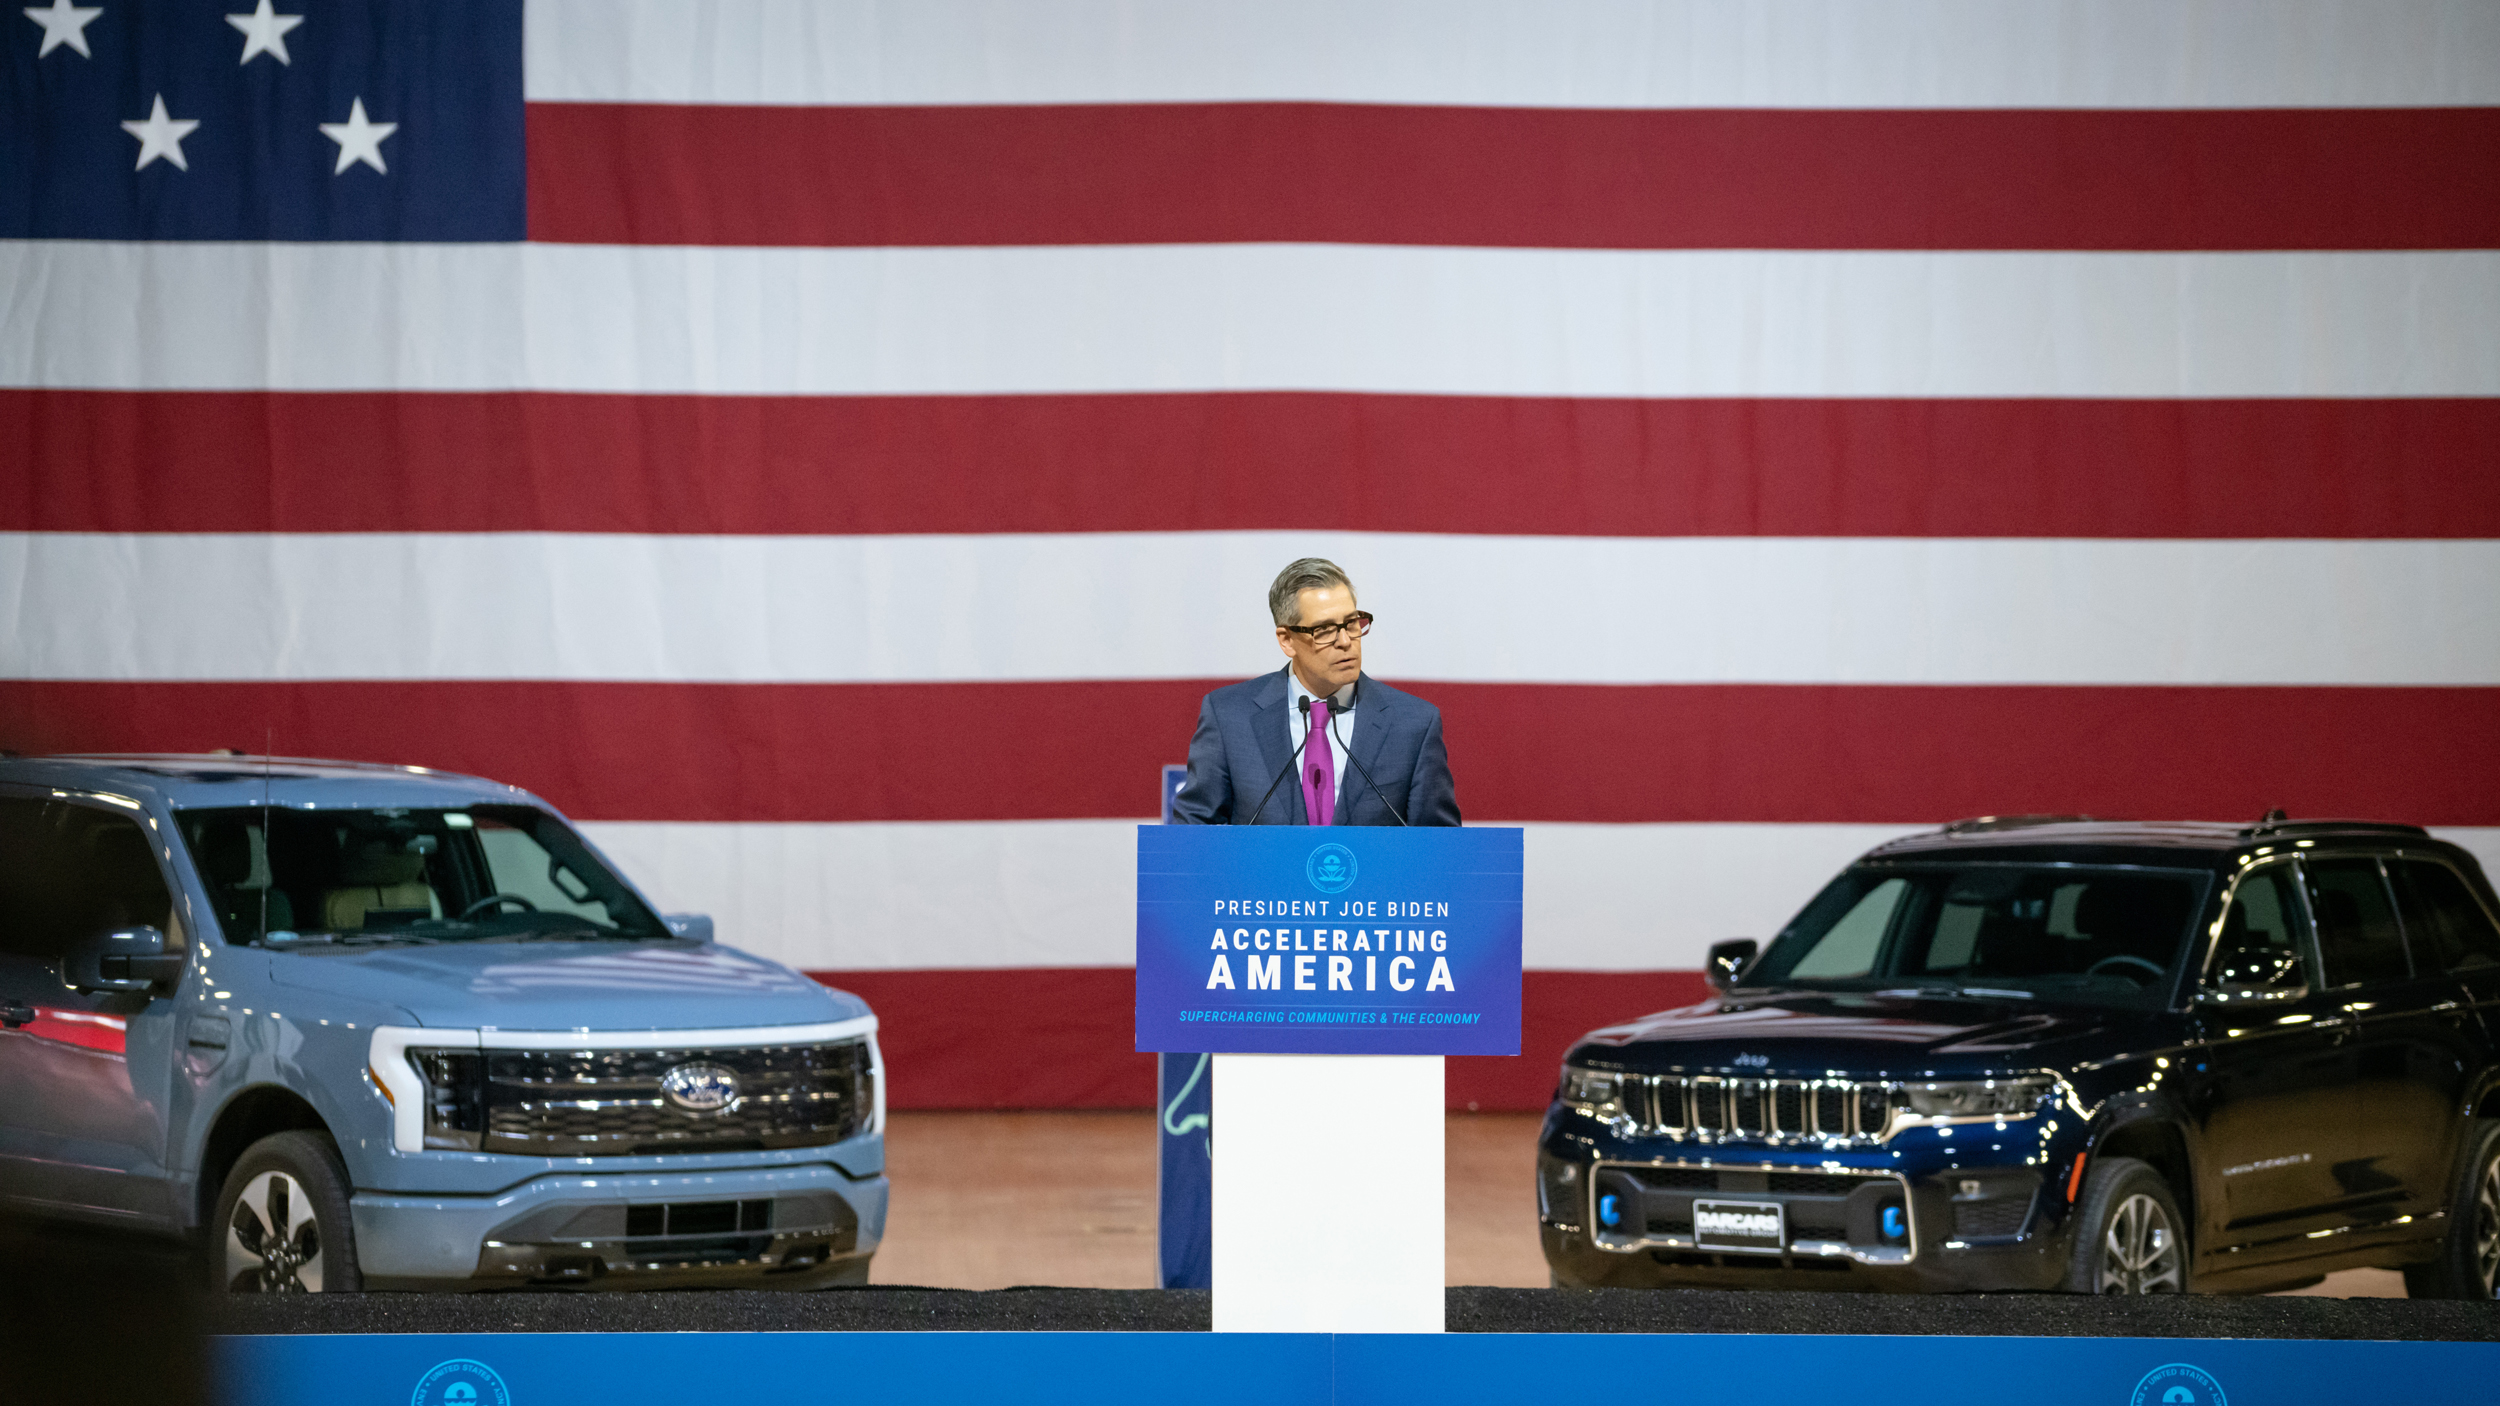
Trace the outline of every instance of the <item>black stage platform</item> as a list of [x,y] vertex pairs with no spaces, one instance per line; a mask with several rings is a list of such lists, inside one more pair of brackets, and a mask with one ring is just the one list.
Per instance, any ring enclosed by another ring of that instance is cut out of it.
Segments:
[[[1457,1332],[1740,1333],[2500,1341],[2500,1304],[2370,1299],[2184,1297],[2127,1299],[2039,1295],[1904,1297],[1778,1292],[1454,1288],[1448,1291],[1448,1327]],[[796,1294],[720,1291],[426,1295],[377,1294],[229,1300],[209,1305],[205,1326],[214,1333],[379,1333],[777,1331],[1203,1331],[1209,1327],[1209,1296],[1202,1291],[1029,1288],[986,1292],[874,1286]]]

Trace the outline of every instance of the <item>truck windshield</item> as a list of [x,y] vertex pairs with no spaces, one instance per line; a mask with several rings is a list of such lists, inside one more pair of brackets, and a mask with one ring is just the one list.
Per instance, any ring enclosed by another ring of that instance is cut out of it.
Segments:
[[180,826],[228,940],[442,940],[540,935],[667,937],[663,923],[557,818],[533,807],[480,805],[456,809],[388,808],[366,810],[239,807],[181,812]]
[[1947,866],[1878,865],[1851,869],[1833,882],[1779,935],[1740,985],[1863,990],[1913,988],[1940,992],[2145,1008],[2165,1002],[2209,879],[2197,871],[2058,865],[1970,864]]

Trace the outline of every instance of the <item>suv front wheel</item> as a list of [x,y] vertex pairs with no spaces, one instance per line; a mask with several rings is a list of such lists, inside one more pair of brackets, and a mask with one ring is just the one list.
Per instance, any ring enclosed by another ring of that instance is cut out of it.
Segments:
[[2174,1195],[2165,1179],[2152,1166],[2133,1158],[2111,1157],[2098,1161],[2089,1172],[2076,1211],[2076,1239],[2065,1288],[2070,1292],[2126,1295],[2186,1292],[2189,1248]]
[[348,1202],[348,1180],[334,1143],[326,1134],[288,1130],[252,1143],[230,1171],[220,1194],[208,1248],[213,1288],[234,1293],[286,1293],[355,1291],[361,1288]]
[[2410,1298],[2500,1298],[2500,1120],[2479,1120],[2471,1124],[2457,1182],[2449,1198],[2449,1230],[2434,1260],[2404,1268],[2404,1278]]

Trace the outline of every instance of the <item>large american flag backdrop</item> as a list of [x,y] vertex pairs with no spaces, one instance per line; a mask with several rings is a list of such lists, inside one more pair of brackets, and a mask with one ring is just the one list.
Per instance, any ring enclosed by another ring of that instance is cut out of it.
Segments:
[[1688,997],[1708,941],[1770,932],[1847,858],[1887,834],[1968,814],[2034,811],[2255,820],[2266,808],[2423,821],[2500,860],[2500,13],[2486,0],[1389,3],[1148,4],[1095,0],[258,0],[51,2],[7,17],[0,211],[0,742],[21,749],[262,749],[473,770],[546,794],[669,907],[713,912],[724,939],[832,976],[880,1005],[899,1106],[1145,1104],[1151,1064],[1128,1049],[1132,839],[1210,686],[1275,666],[1261,592],[1290,557],[1342,561],[1378,618],[1371,669],[1439,703],[1467,816],[1529,827],[1527,1054],[1451,1064],[1452,1103],[1535,1107],[1572,1032]]

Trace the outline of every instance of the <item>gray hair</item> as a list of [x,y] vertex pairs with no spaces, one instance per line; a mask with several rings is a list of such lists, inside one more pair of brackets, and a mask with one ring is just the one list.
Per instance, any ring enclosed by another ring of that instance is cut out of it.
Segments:
[[1293,562],[1284,568],[1275,579],[1267,595],[1273,620],[1280,627],[1300,624],[1299,592],[1308,589],[1344,588],[1350,597],[1355,594],[1351,581],[1340,567],[1325,559],[1305,558]]

